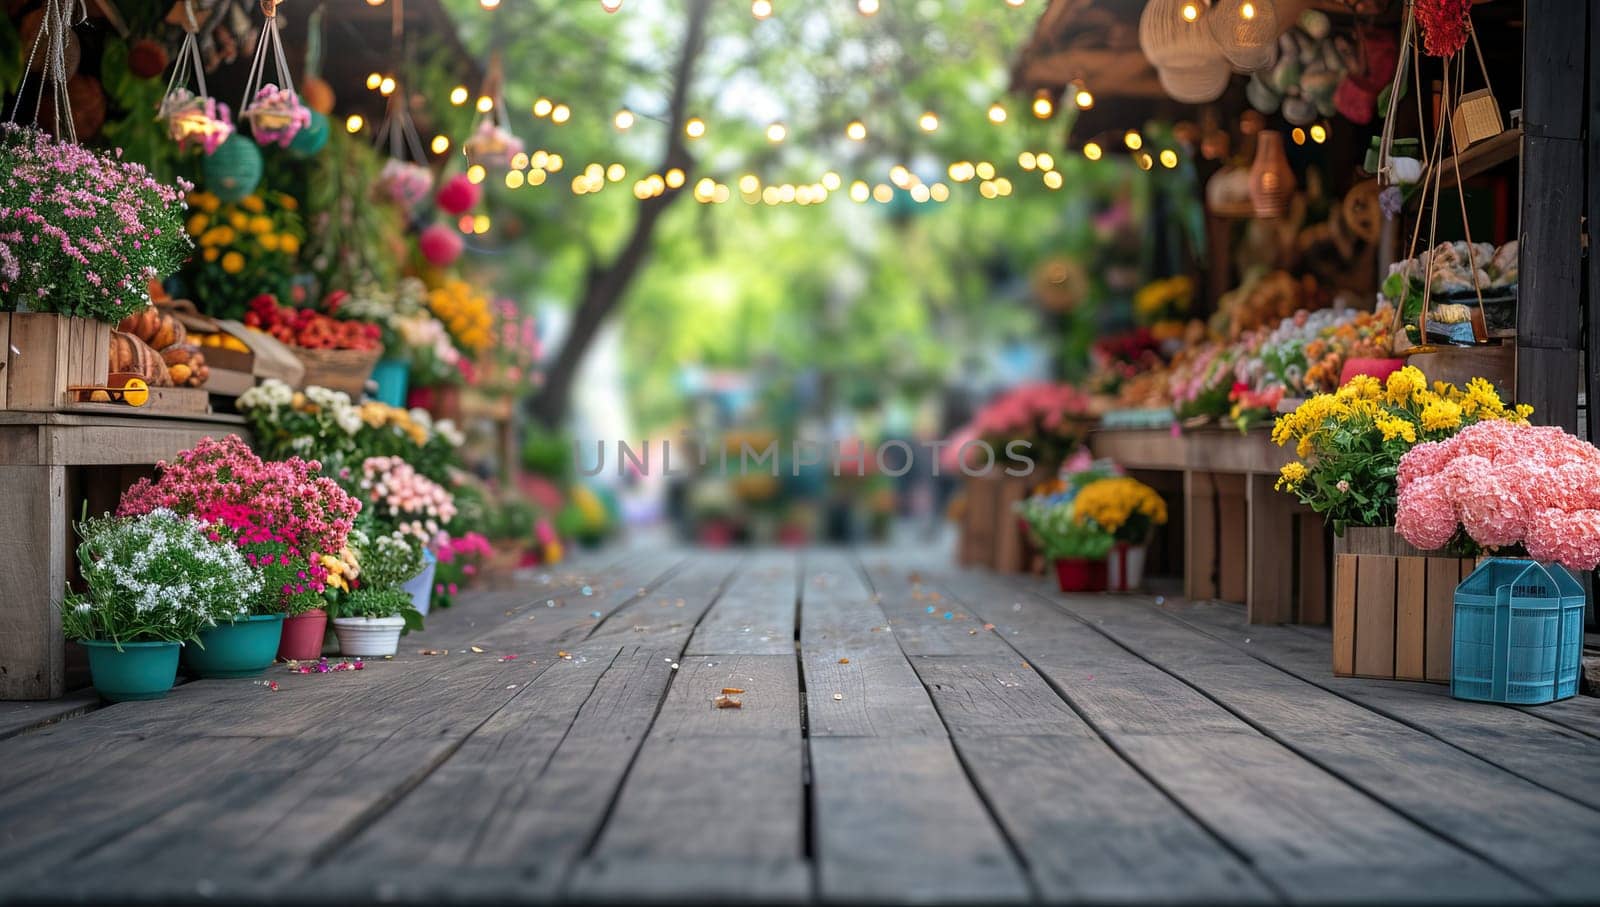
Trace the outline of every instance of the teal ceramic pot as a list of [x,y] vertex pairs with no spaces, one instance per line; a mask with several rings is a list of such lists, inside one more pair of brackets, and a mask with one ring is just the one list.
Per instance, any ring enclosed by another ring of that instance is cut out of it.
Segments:
[[394,407],[404,407],[407,399],[409,368],[405,360],[381,359],[375,366],[371,378],[377,385],[376,396],[379,401]]
[[280,645],[283,622],[283,614],[250,616],[230,624],[222,624],[199,633],[198,643],[183,646],[183,659],[185,666],[203,678],[238,678],[258,675],[265,671],[275,660]]
[[181,645],[174,642],[122,642],[120,650],[115,642],[83,639],[78,641],[87,651],[92,681],[100,697],[112,702],[159,699],[165,696],[175,683]]

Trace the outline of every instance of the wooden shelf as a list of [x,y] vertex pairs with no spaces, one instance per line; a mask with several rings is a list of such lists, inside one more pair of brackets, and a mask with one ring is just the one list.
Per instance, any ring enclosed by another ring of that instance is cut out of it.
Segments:
[[1441,162],[1440,187],[1456,187],[1458,180],[1466,180],[1485,172],[1494,167],[1518,157],[1521,147],[1522,130],[1518,127],[1506,130],[1499,135],[1470,147],[1459,155],[1444,158]]

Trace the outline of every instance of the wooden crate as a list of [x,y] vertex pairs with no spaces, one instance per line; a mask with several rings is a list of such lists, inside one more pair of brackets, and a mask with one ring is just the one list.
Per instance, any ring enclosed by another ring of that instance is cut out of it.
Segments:
[[1476,567],[1476,559],[1441,556],[1412,547],[1388,528],[1352,528],[1335,541],[1333,593],[1333,673],[1338,676],[1441,682],[1450,681],[1454,589]]
[[96,320],[38,313],[0,313],[0,321],[6,325],[0,332],[0,350],[4,355],[4,369],[0,376],[0,409],[35,411],[59,411],[69,403],[67,388],[73,385],[104,385],[108,380],[110,352],[110,325]]

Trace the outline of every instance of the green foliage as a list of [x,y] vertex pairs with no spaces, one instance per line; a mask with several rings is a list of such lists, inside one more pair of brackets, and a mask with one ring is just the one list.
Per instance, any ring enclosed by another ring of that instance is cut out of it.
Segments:
[[304,185],[306,220],[318,226],[304,258],[324,290],[351,288],[370,281],[391,288],[399,278],[399,264],[405,260],[406,247],[402,241],[404,216],[394,205],[375,203],[369,195],[386,158],[359,136],[354,136],[339,128],[330,129],[328,145],[309,163]]
[[384,618],[398,616],[405,620],[405,630],[422,630],[422,616],[415,608],[409,595],[402,590],[394,588],[361,588],[342,598],[334,608],[330,616],[338,618]]
[[1073,508],[1070,502],[1051,503],[1041,499],[1030,499],[1018,506],[1041,550],[1048,559],[1103,559],[1109,554],[1114,542],[1112,534],[1091,523],[1080,523],[1074,519]]
[[522,466],[530,473],[548,478],[559,483],[567,481],[571,476],[574,468],[572,439],[564,433],[547,431],[530,424],[522,451]]
[[62,627],[67,638],[115,641],[189,641],[204,629],[243,615],[260,594],[263,580],[230,543],[210,540],[201,524],[162,508],[137,517],[88,519],[77,528],[82,540],[76,552],[87,592],[68,594],[62,606]]
[[371,590],[397,589],[421,573],[424,565],[422,545],[411,536],[395,532],[365,534],[351,539],[351,547],[355,549],[360,569],[358,580],[362,589]]

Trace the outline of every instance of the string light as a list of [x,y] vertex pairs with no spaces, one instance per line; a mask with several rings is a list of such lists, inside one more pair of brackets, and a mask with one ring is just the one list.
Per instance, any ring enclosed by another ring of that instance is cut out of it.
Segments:
[[1149,171],[1153,166],[1153,160],[1149,154],[1141,152],[1136,159],[1138,167],[1142,170]]
[[991,162],[983,161],[976,164],[974,168],[974,175],[981,180],[992,180],[996,173],[994,165]]
[[1008,196],[1012,193],[1013,189],[1011,182],[1006,177],[997,177],[994,181],[994,185],[999,195],[1003,197]]
[[455,106],[461,106],[467,102],[469,95],[469,91],[465,86],[459,85],[451,90],[449,97],[450,103]]
[[470,235],[473,231],[473,219],[471,215],[463,214],[458,221],[458,228],[462,233]]
[[879,9],[879,0],[858,0],[857,7],[861,15],[866,16],[871,16],[877,13]]
[[925,132],[931,133],[937,130],[939,126],[939,121],[937,116],[931,110],[923,113],[919,119],[919,127]]
[[865,139],[867,135],[867,131],[865,126],[861,121],[857,120],[848,124],[845,131],[847,138],[853,141],[861,141]]
[[1194,22],[1198,19],[1200,12],[1199,7],[1193,2],[1188,2],[1183,5],[1180,11],[1183,18],[1188,22]]
[[434,154],[443,154],[447,152],[450,146],[450,139],[446,136],[442,134],[437,134],[432,138],[430,147]]
[[600,0],[600,4],[603,10],[607,13],[616,13],[622,6],[623,0]]
[[530,156],[530,163],[532,167],[539,168],[543,168],[548,164],[550,155],[544,149],[538,149]]
[[376,7],[383,5],[386,0],[365,0],[369,6]]
[[1036,91],[1032,104],[1032,111],[1034,116],[1039,119],[1048,119],[1054,114],[1054,101],[1048,89],[1041,88]]
[[539,186],[544,184],[547,179],[547,171],[540,167],[536,167],[528,169],[526,178],[528,186]]
[[889,173],[890,181],[897,187],[904,188],[912,183],[912,176],[907,167],[897,164],[890,168]]
[[499,7],[501,0],[480,0],[480,6],[486,10],[493,10]]
[[748,195],[756,193],[760,190],[760,179],[753,174],[747,173],[740,177],[738,183],[741,193]]
[[1049,171],[1054,170],[1055,163],[1052,155],[1047,152],[1042,152],[1037,155],[1036,160],[1038,169],[1042,171]]
[[914,202],[919,203],[926,203],[930,197],[930,192],[927,186],[919,183],[913,186],[909,191],[910,195]]
[[606,170],[606,178],[612,182],[619,182],[626,177],[626,169],[624,165],[620,163],[612,163]]
[[504,179],[505,184],[508,189],[516,189],[522,187],[525,182],[525,175],[521,170],[511,169],[506,172]]
[[1086,158],[1091,161],[1096,161],[1100,160],[1103,154],[1103,150],[1099,144],[1093,141],[1086,143],[1083,147],[1083,153]]
[[1300,127],[1295,127],[1290,134],[1295,145],[1304,145],[1306,140],[1306,133],[1304,129]]
[[998,125],[1004,123],[1007,118],[1007,111],[999,102],[993,104],[989,107],[987,115],[990,122]]
[[552,122],[558,125],[566,123],[571,118],[571,111],[567,104],[557,104],[552,110],[550,116]]
[[886,204],[893,199],[894,191],[890,186],[880,183],[873,188],[872,195],[873,199],[881,204]]
[[1095,101],[1093,94],[1086,88],[1080,85],[1075,89],[1073,97],[1075,106],[1082,110],[1088,110],[1093,108]]
[[829,191],[838,191],[842,184],[842,179],[838,173],[831,171],[824,173],[821,179],[821,184]]
[[482,165],[476,164],[469,166],[466,172],[467,179],[470,183],[477,184],[481,183],[486,177],[486,170]]
[[787,136],[787,130],[785,125],[780,122],[774,122],[768,126],[765,133],[768,141],[775,144],[783,142]]
[[685,183],[685,175],[684,171],[678,168],[673,168],[668,170],[665,176],[665,182],[667,187],[674,189],[680,188]]
[[564,168],[564,158],[559,154],[549,154],[543,167],[552,173],[558,173]]
[[858,203],[864,203],[869,200],[872,191],[866,182],[858,180],[852,183],[849,192],[849,197],[854,201]]
[[752,16],[758,20],[763,20],[771,16],[773,12],[773,5],[771,0],[752,0],[751,9]]
[[1064,183],[1063,175],[1058,171],[1051,170],[1044,173],[1042,177],[1044,185],[1051,190],[1056,190],[1061,188]]
[[476,104],[476,109],[481,113],[487,113],[493,109],[494,103],[493,98],[486,95],[478,97]]
[[959,161],[951,164],[947,169],[947,174],[953,182],[963,183],[969,181],[975,177],[975,166],[969,161]]
[[634,124],[636,118],[632,111],[626,108],[622,108],[614,115],[614,127],[620,131],[625,131],[631,128]]
[[352,114],[346,118],[345,127],[347,132],[352,134],[360,132],[363,127],[365,122],[363,117],[359,114]]
[[716,185],[715,181],[708,176],[699,180],[696,184],[693,193],[696,200],[705,203],[710,201],[715,196]]
[[1160,163],[1167,169],[1172,169],[1176,167],[1178,163],[1178,158],[1176,152],[1171,149],[1163,149],[1159,154]]
[[547,98],[540,96],[534,103],[532,107],[533,116],[542,118],[550,115],[554,108],[554,103]]
[[1244,2],[1240,8],[1240,17],[1246,20],[1253,20],[1256,15],[1256,9],[1252,2]]
[[684,127],[685,135],[690,139],[698,139],[704,136],[706,132],[706,124],[700,117],[691,117],[686,122]]
[[980,184],[979,189],[980,195],[986,199],[995,199],[998,195],[998,189],[993,181],[986,179]]
[[519,152],[510,159],[509,165],[511,169],[522,170],[527,168],[530,162],[529,156],[525,153]]
[[1124,144],[1129,150],[1136,151],[1142,147],[1142,138],[1138,132],[1133,130],[1128,130],[1124,136]]
[[1031,151],[1023,151],[1018,156],[1018,165],[1025,171],[1031,171],[1035,169],[1037,165],[1036,156]]
[[1318,144],[1324,143],[1328,137],[1327,129],[1322,123],[1316,123],[1311,126],[1309,130],[1309,134],[1312,141]]
[[384,78],[381,73],[374,71],[367,76],[365,84],[369,90],[377,90],[381,84]]
[[390,95],[395,91],[397,86],[395,80],[391,77],[385,77],[381,79],[378,89],[381,95],[386,97]]
[[947,201],[950,195],[949,187],[941,182],[933,184],[929,189],[929,193],[932,200],[937,203],[941,203]]
[[716,204],[723,204],[730,200],[731,194],[729,187],[724,184],[717,184],[714,191],[712,201]]
[[1016,8],[1021,8],[1027,0],[1006,0],[1007,5]]

